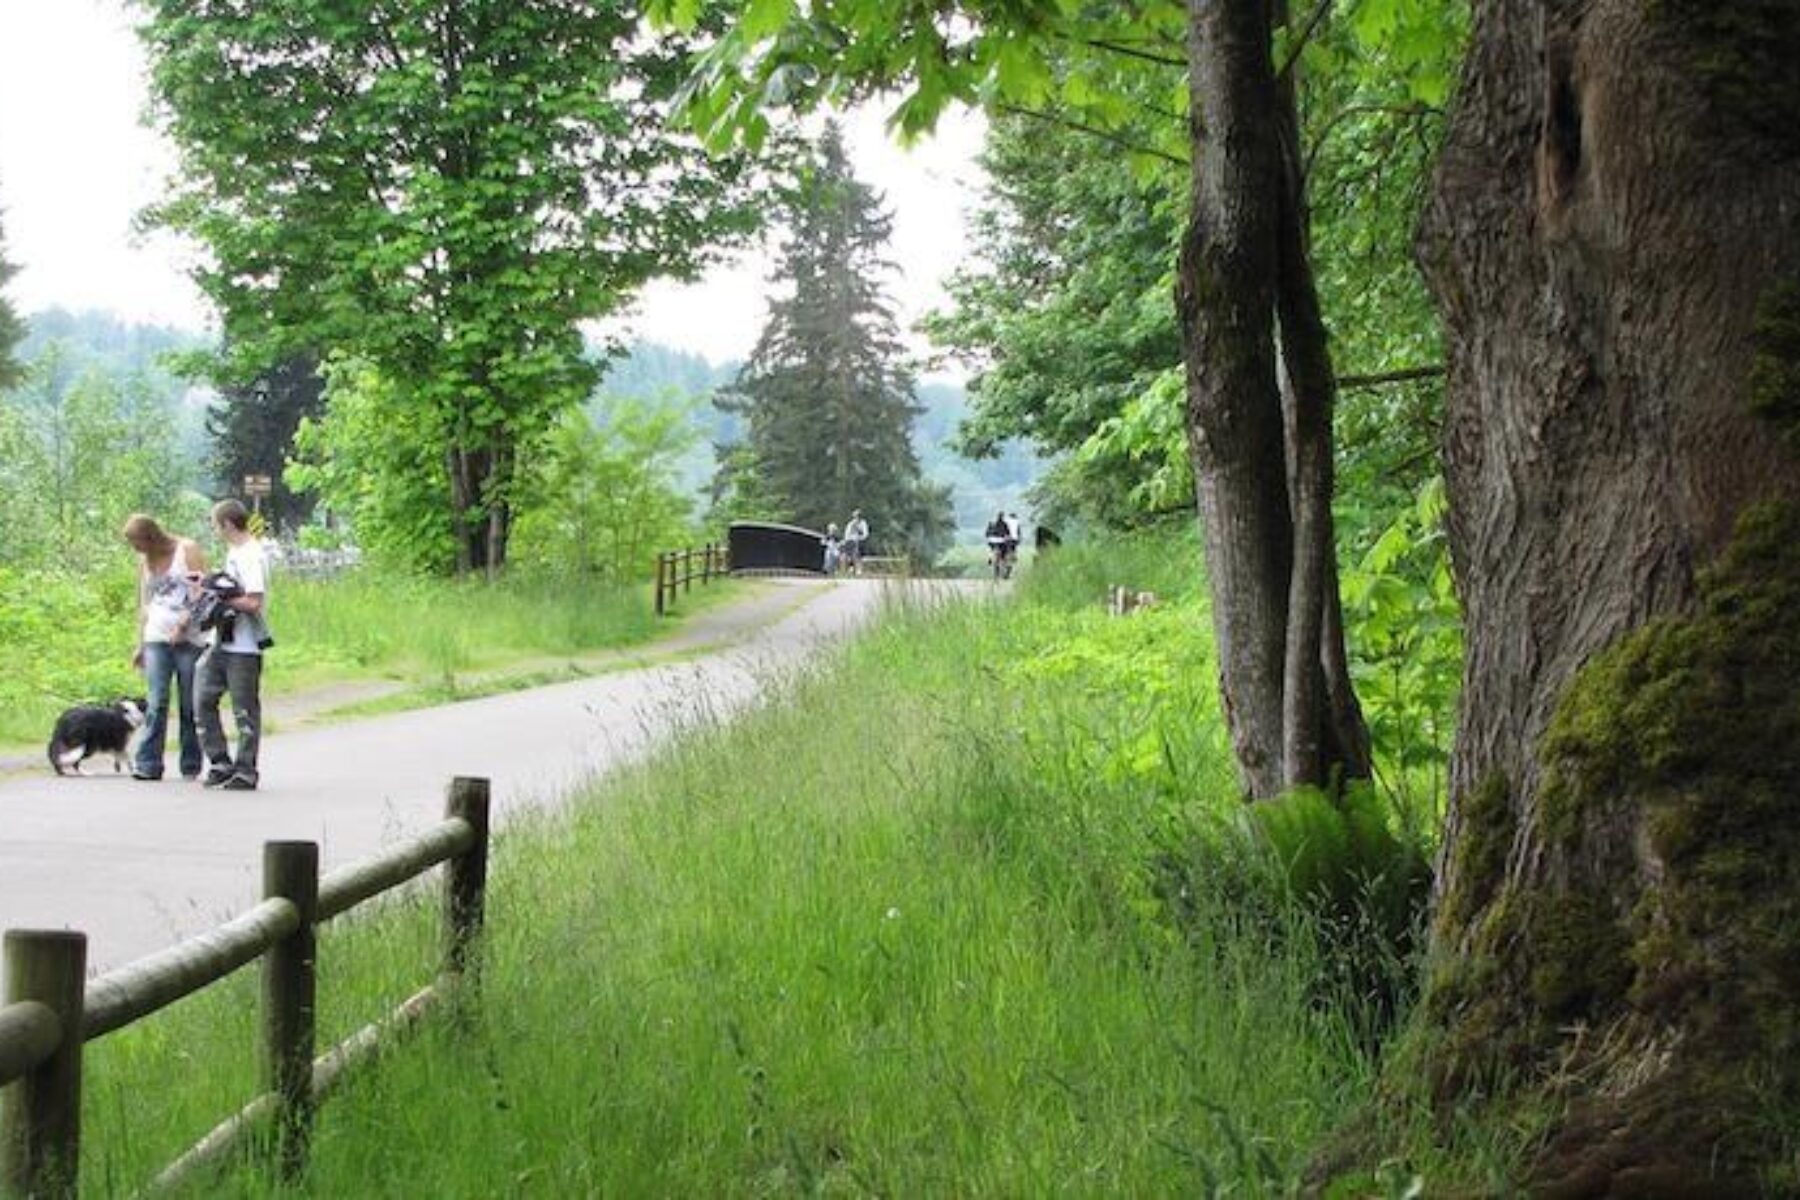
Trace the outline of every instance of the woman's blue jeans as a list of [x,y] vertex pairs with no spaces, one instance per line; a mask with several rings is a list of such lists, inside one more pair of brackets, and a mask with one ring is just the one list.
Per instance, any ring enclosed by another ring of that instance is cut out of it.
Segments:
[[187,642],[171,643],[152,642],[144,644],[144,666],[148,692],[146,726],[138,746],[134,767],[136,775],[160,779],[164,771],[164,757],[172,683],[178,686],[177,710],[180,771],[185,776],[198,776],[204,764],[195,716],[194,686],[196,664],[204,648]]

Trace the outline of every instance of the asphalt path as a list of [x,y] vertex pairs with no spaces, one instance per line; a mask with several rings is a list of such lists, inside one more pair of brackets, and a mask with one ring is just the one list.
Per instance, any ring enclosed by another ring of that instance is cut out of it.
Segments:
[[[262,842],[312,839],[320,844],[323,871],[353,863],[442,819],[445,785],[453,775],[489,777],[496,823],[534,806],[554,805],[599,773],[641,755],[687,721],[734,712],[764,694],[770,684],[873,616],[885,591],[900,585],[858,580],[829,583],[783,580],[753,600],[702,615],[686,643],[710,629],[716,649],[677,663],[617,671],[592,678],[448,705],[269,734],[261,751],[262,786],[255,792],[216,792],[174,777],[150,784],[112,773],[57,779],[49,770],[0,782],[0,928],[77,929],[89,935],[89,971],[109,969],[208,929],[259,899]],[[267,669],[280,671],[278,648]]]

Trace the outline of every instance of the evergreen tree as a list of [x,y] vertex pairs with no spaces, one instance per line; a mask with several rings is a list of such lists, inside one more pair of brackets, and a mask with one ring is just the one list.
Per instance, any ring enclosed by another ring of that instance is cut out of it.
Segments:
[[872,525],[872,545],[881,552],[909,552],[929,560],[945,549],[952,524],[948,490],[924,484],[910,435],[914,420],[921,412],[881,278],[892,266],[882,257],[893,224],[876,191],[852,177],[838,126],[828,124],[812,163],[786,205],[787,230],[775,279],[792,291],[774,302],[751,358],[716,402],[722,410],[746,417],[748,442],[765,493],[798,524],[819,529],[860,507]]
[[5,257],[4,231],[0,228],[0,390],[12,389],[24,380],[24,370],[15,353],[26,332],[24,323],[4,296],[4,290],[19,269]]
[[284,464],[292,452],[294,434],[302,418],[319,418],[324,410],[324,382],[311,355],[289,358],[248,385],[226,387],[207,416],[207,432],[212,443],[210,465],[223,493],[238,493],[246,474],[270,475],[273,489],[262,509],[275,528],[292,528],[309,519],[316,499],[310,494],[296,494],[284,476]]

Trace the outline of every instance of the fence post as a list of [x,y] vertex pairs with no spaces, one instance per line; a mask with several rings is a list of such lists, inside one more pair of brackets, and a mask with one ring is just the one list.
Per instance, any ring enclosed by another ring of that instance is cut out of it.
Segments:
[[702,581],[704,585],[710,585],[712,574],[713,550],[713,543],[707,542],[704,549]]
[[453,777],[447,793],[446,816],[466,820],[475,831],[475,841],[468,851],[447,860],[445,913],[446,971],[472,981],[478,977],[477,940],[484,922],[485,892],[490,824],[490,781],[484,777]]
[[276,1096],[276,1149],[278,1170],[285,1179],[296,1179],[305,1168],[314,1104],[311,1085],[316,1033],[316,925],[319,871],[319,847],[313,842],[281,841],[264,843],[264,898],[283,898],[294,904],[301,918],[295,932],[271,947],[264,960],[263,981],[264,1063],[267,1088]]
[[665,608],[664,593],[663,589],[664,581],[664,572],[666,555],[660,551],[657,556],[656,585],[654,611],[657,616],[664,616]]
[[683,550],[684,567],[683,574],[683,593],[691,593],[691,585],[693,580],[692,561],[692,547]]
[[78,1182],[86,946],[86,936],[80,932],[12,930],[4,934],[5,1002],[36,1001],[52,1010],[60,1026],[60,1042],[53,1055],[0,1093],[0,1193],[33,1198],[75,1198]]

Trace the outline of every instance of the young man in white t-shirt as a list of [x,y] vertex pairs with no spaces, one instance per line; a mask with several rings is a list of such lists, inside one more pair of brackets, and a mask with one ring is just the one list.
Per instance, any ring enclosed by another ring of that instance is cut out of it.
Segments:
[[[223,570],[238,582],[244,593],[226,602],[236,615],[228,637],[215,629],[212,644],[198,665],[196,691],[202,747],[208,761],[204,785],[225,790],[255,790],[259,781],[257,759],[260,740],[260,684],[263,650],[271,643],[266,622],[267,568],[262,546],[248,531],[248,514],[240,501],[224,500],[213,506],[212,523],[229,548]],[[230,696],[237,737],[235,757],[227,744],[219,709],[222,696]]]

